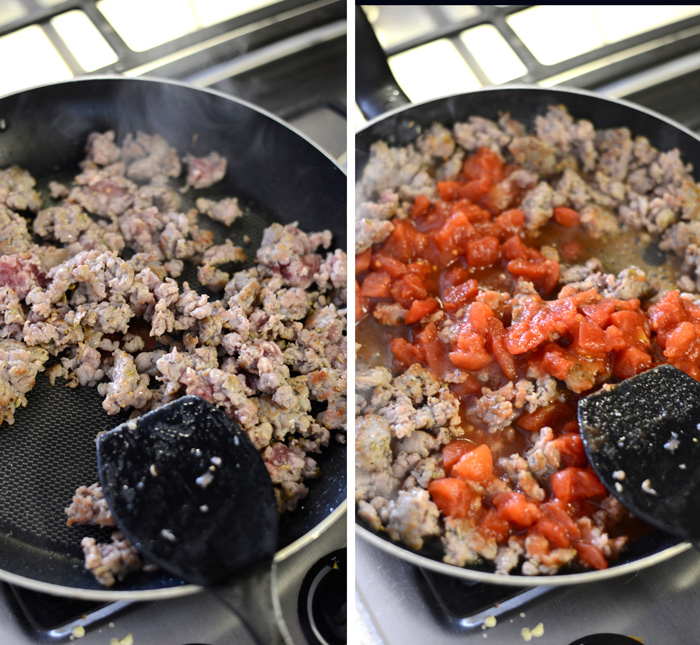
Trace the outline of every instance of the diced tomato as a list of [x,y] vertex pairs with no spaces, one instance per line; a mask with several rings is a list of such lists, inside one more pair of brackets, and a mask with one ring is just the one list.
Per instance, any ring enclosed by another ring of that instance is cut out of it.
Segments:
[[491,451],[488,445],[482,444],[462,456],[457,463],[452,466],[451,471],[452,475],[460,478],[470,480],[481,483],[485,482],[493,477],[493,459]]
[[615,310],[615,302],[609,299],[601,299],[599,302],[595,303],[581,305],[580,308],[582,312],[589,321],[599,327],[603,328],[607,325],[610,316]]
[[606,495],[607,491],[592,469],[586,468],[568,467],[551,475],[550,479],[550,483],[554,497],[566,504],[576,500],[588,499],[602,497]]
[[481,268],[490,266],[496,263],[500,258],[498,238],[493,236],[486,236],[479,239],[466,242],[466,254],[467,262],[470,267],[477,267]]
[[542,370],[554,377],[563,381],[567,380],[576,363],[575,358],[565,349],[555,343],[548,343],[545,347],[539,364]]
[[427,298],[428,294],[424,281],[419,275],[407,273],[393,283],[390,289],[390,293],[394,300],[406,308],[410,308],[412,304],[415,300],[423,300]]
[[500,182],[504,177],[504,168],[503,163],[499,155],[489,148],[481,147],[475,153],[468,156],[463,163],[462,172],[464,176],[467,180],[475,180],[485,176],[489,177],[493,183]]
[[409,325],[418,322],[426,316],[435,311],[439,308],[439,303],[437,299],[431,297],[424,300],[414,300],[405,316],[405,324]]
[[481,348],[476,348],[472,351],[454,351],[449,353],[449,359],[453,364],[462,369],[473,371],[477,371],[489,365],[493,362],[493,358],[489,352]]
[[581,321],[572,327],[573,347],[574,351],[580,355],[589,357],[593,356],[598,357],[604,356],[606,352],[605,332],[599,327],[587,321]]
[[444,292],[442,300],[444,309],[449,313],[456,311],[470,302],[478,293],[478,286],[476,280],[468,280],[467,282],[458,285]]
[[443,461],[443,465],[448,474],[451,474],[451,467],[460,460],[462,456],[470,452],[475,448],[475,444],[470,441],[457,439],[451,441],[443,447],[442,451]]
[[[565,467],[571,466],[578,467],[585,467],[587,460],[582,439],[580,434],[573,432],[561,434],[561,436],[551,441],[549,445],[558,450],[560,454],[560,464]],[[563,433],[567,424],[562,429]]]
[[381,252],[397,259],[402,262],[406,263],[416,257],[420,257],[428,243],[428,238],[417,230],[411,221],[407,220],[393,219],[394,229],[382,245]]
[[507,540],[510,534],[510,527],[507,521],[499,516],[498,511],[494,508],[490,508],[482,518],[478,526],[479,533],[486,538],[493,537],[497,543],[502,543]]
[[626,343],[639,349],[644,350],[650,346],[650,342],[648,330],[648,323],[646,317],[639,311],[634,311],[625,310],[613,312],[609,318],[609,323],[617,327],[622,333],[625,339]]
[[495,218],[495,223],[500,230],[500,235],[504,236],[508,235],[511,236],[521,229],[525,221],[525,216],[522,210],[518,209],[511,209],[503,212]]
[[493,184],[492,180],[487,175],[480,178],[466,182],[454,181],[438,181],[437,186],[440,197],[446,201],[452,201],[462,199],[466,199],[473,202],[476,202],[486,195]]
[[469,279],[469,272],[464,268],[460,266],[454,266],[445,272],[442,277],[442,283],[443,293],[458,285],[465,282]]
[[482,392],[483,384],[473,375],[465,372],[462,376],[466,379],[459,383],[450,383],[450,390],[454,396],[462,400],[473,395]]
[[370,247],[363,252],[355,255],[355,271],[356,275],[368,270],[370,266],[372,251]]
[[495,495],[493,499],[494,506],[498,509],[499,516],[518,528],[527,528],[531,526],[540,519],[541,513],[537,505],[527,501],[526,497],[521,493],[515,492],[503,492]]
[[575,227],[581,225],[581,218],[578,212],[568,207],[556,207],[553,211],[553,217],[557,224],[566,227]]
[[572,263],[579,259],[580,255],[581,257],[582,249],[580,243],[574,240],[562,243],[560,247],[560,253],[563,259],[567,262]]
[[577,543],[576,548],[578,556],[582,562],[584,562],[594,568],[600,570],[608,568],[608,563],[605,557],[599,549],[591,545],[582,543]]
[[430,200],[427,196],[423,194],[419,194],[414,200],[411,215],[414,218],[418,217],[428,212],[430,205]]
[[581,537],[581,533],[579,527],[567,511],[571,507],[557,499],[553,499],[540,505],[540,510],[543,516],[556,522],[564,528],[571,541],[578,541]]
[[395,259],[395,258],[379,253],[374,253],[371,259],[371,268],[375,271],[381,271],[389,274],[394,279],[398,278],[407,273],[408,269],[406,264]]
[[664,354],[668,359],[680,358],[690,353],[691,349],[698,339],[695,326],[691,322],[687,321],[681,323],[670,331],[667,335],[665,345]]
[[475,494],[467,482],[461,479],[455,478],[443,478],[430,481],[428,485],[428,490],[432,499],[442,513],[446,516],[465,519],[472,515],[472,508],[476,501],[480,507],[480,500],[479,496]]
[[496,215],[505,211],[517,202],[520,195],[520,189],[516,183],[508,181],[501,181],[492,185],[484,196],[478,201],[482,206],[488,210],[491,214]]
[[446,359],[446,349],[439,337],[437,331],[435,324],[431,322],[426,325],[417,335],[417,344],[423,353],[429,370],[434,376],[440,378],[444,370],[449,364]]
[[466,241],[475,235],[475,231],[474,227],[465,213],[458,211],[449,216],[443,227],[432,234],[433,239],[438,248],[442,253],[453,252],[454,255],[461,255]]
[[523,277],[533,283],[543,295],[550,293],[557,283],[559,278],[559,263],[553,260],[533,260],[513,259],[507,263],[507,269],[514,277]]
[[391,298],[391,293],[390,289],[391,285],[391,276],[383,272],[380,271],[376,272],[370,272],[365,277],[361,287],[362,295],[367,298]]
[[469,328],[474,331],[486,336],[489,330],[489,321],[494,318],[494,314],[491,308],[487,304],[476,301],[469,307],[468,318]]
[[367,313],[369,308],[369,304],[366,298],[362,295],[360,286],[357,280],[355,280],[355,322],[359,322]]
[[614,357],[613,364],[613,374],[621,379],[625,379],[650,369],[653,365],[651,356],[647,353],[635,347],[627,347],[619,354]]
[[519,426],[528,431],[533,432],[538,432],[543,427],[547,426],[556,429],[575,415],[575,411],[563,401],[555,401],[546,406],[538,408],[532,412],[522,412],[516,422]]
[[678,290],[673,290],[665,293],[660,300],[649,308],[649,316],[652,328],[659,334],[661,343],[663,342],[665,335],[681,323],[689,320],[689,315]]
[[506,334],[504,324],[498,319],[492,316],[488,321],[488,343],[504,376],[512,381],[516,380],[518,376],[517,368],[514,357],[508,350],[506,346]]
[[501,253],[504,260],[509,261],[517,259],[527,260],[528,258],[527,248],[520,237],[514,235],[505,240],[501,247]]
[[577,311],[576,297],[564,298],[544,303],[538,296],[526,296],[519,301],[524,306],[524,310],[518,322],[507,329],[506,336],[506,345],[511,354],[515,355],[524,353],[535,348],[548,338],[554,332],[561,334],[566,333],[576,321]]
[[390,348],[394,358],[394,366],[399,371],[404,371],[413,364],[418,363],[425,363],[425,357],[421,349],[403,338],[399,337],[391,340]]
[[540,518],[534,526],[534,531],[544,536],[554,547],[561,548],[566,548],[570,546],[571,542],[564,527],[555,521],[548,518]]

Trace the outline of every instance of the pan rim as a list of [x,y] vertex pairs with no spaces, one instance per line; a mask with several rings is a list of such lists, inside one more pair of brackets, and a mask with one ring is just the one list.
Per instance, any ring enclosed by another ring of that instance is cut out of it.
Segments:
[[[192,584],[178,585],[156,589],[134,590],[87,589],[54,584],[40,581],[0,569],[0,581],[34,591],[77,600],[117,602],[115,601],[128,601],[141,602],[177,598],[205,591],[203,587]],[[347,498],[340,505],[315,527],[289,545],[276,552],[273,561],[273,566],[278,565],[313,542],[332,525],[346,515],[347,507]]]
[[401,559],[414,566],[447,576],[484,583],[513,587],[534,587],[545,586],[549,587],[600,582],[636,572],[668,560],[692,548],[690,542],[683,542],[636,560],[617,565],[613,565],[606,569],[548,576],[527,576],[519,574],[499,574],[461,567],[444,563],[409,550],[398,543],[390,542],[356,522],[355,527],[355,534],[368,543],[390,555]]
[[[343,164],[297,128],[268,110],[249,101],[211,88],[200,87],[192,83],[150,75],[141,77],[102,73],[104,74],[86,74],[82,76],[45,83],[40,83],[0,95],[0,106],[4,100],[54,87],[73,86],[98,82],[121,83],[127,84],[140,83],[178,87],[194,92],[208,94],[222,100],[242,106],[267,118],[294,134],[333,164],[335,170],[339,170],[346,179],[347,171]],[[198,593],[203,588],[192,584],[183,584],[155,589],[127,590],[92,589],[66,586],[34,579],[0,568],[0,581],[42,593],[79,600],[114,601],[147,601],[179,597]],[[346,514],[347,510],[347,495],[338,504],[334,510],[312,528],[292,542],[276,552],[273,561],[277,565],[296,553],[317,539],[320,534]],[[347,216],[347,197],[344,211]],[[343,233],[347,235],[347,222]],[[345,476],[344,483],[348,482]]]
[[628,108],[648,115],[664,122],[672,126],[700,142],[700,135],[675,120],[652,109],[618,97],[609,97],[604,94],[590,90],[564,85],[549,87],[525,83],[506,83],[498,86],[485,86],[466,92],[451,93],[417,102],[396,107],[372,119],[356,130],[354,134],[359,135],[385,119],[413,109],[433,103],[437,103],[469,95],[500,91],[521,90],[567,94],[574,96],[582,96],[624,106]]
[[[633,561],[617,565],[613,563],[608,569],[550,576],[501,575],[443,563],[411,550],[398,542],[390,542],[370,530],[355,517],[355,535],[390,555],[401,559],[412,565],[445,575],[485,583],[516,587],[553,586],[577,584],[607,580],[623,575],[632,573],[670,559],[692,548],[692,544],[679,539],[679,543]],[[373,127],[388,119],[424,106],[446,102],[470,95],[504,91],[525,91],[584,97],[616,105],[647,115],[676,129],[700,143],[700,136],[682,124],[656,111],[621,98],[607,96],[598,92],[564,85],[547,87],[526,83],[506,83],[501,85],[486,86],[465,92],[457,92],[395,107],[367,122],[355,131],[355,162],[357,167],[357,153],[367,152],[373,139],[363,141],[363,146],[358,145],[359,135],[369,136]],[[362,168],[356,168],[355,185],[358,185],[362,172]],[[700,176],[700,164],[694,170]]]
[[34,91],[57,86],[64,86],[95,81],[110,81],[127,83],[134,82],[176,86],[193,91],[209,94],[224,100],[236,103],[261,114],[283,126],[301,138],[331,161],[342,172],[347,176],[347,172],[341,163],[329,153],[312,140],[304,133],[294,126],[265,108],[247,100],[215,89],[198,86],[188,82],[151,75],[141,77],[116,74],[86,74],[82,76],[46,83],[42,83],[30,86],[23,89],[0,95],[0,101],[9,98]]

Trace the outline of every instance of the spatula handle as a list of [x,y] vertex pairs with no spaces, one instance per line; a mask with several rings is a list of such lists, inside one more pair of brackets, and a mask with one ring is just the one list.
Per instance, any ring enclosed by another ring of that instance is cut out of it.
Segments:
[[238,579],[233,583],[219,585],[207,588],[222,604],[239,618],[255,639],[258,645],[294,645],[292,639],[279,608],[279,603],[275,602],[277,592],[274,582],[274,572],[275,564],[270,567],[262,567],[243,579]]

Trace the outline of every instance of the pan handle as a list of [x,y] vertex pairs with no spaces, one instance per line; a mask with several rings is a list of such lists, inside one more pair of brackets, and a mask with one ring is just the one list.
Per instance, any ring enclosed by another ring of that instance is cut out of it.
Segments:
[[364,116],[368,119],[372,119],[394,108],[405,106],[412,103],[401,89],[392,73],[383,50],[375,35],[374,31],[361,6],[357,5],[355,10],[356,48],[356,77],[355,81],[356,101]]

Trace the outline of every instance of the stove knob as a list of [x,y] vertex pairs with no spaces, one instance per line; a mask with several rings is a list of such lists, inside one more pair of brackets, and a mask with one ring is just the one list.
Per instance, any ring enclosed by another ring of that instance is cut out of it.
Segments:
[[580,638],[569,644],[572,645],[640,645],[641,640],[634,638],[618,634],[606,633],[601,633],[597,634],[594,634]]
[[311,568],[304,579],[299,594],[298,609],[302,630],[310,645],[344,645],[347,641],[347,552],[345,548],[324,556]]

